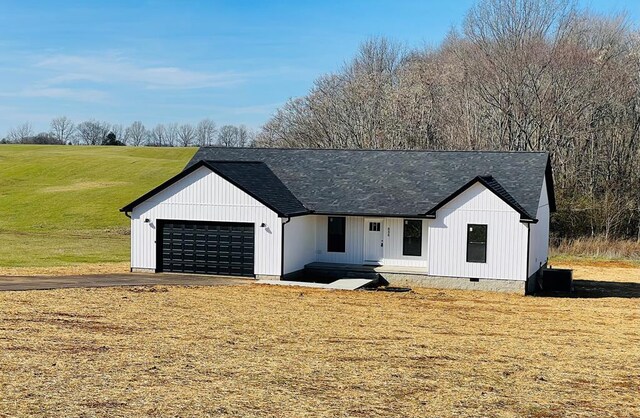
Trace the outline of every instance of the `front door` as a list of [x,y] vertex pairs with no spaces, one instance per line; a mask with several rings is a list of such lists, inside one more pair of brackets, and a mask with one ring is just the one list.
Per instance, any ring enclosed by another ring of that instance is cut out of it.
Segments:
[[365,222],[364,228],[365,232],[364,243],[364,259],[365,263],[378,264],[382,261],[383,255],[383,237],[384,233],[383,228],[383,219],[365,218],[364,222]]

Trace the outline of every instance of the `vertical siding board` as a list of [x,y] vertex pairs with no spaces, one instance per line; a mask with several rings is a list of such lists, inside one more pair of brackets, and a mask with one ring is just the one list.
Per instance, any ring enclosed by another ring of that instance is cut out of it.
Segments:
[[[345,253],[333,253],[327,252],[327,234],[328,216],[316,216],[316,257],[315,261],[334,263],[363,264],[364,260],[364,236],[367,227],[364,221],[368,218],[356,216],[352,217],[346,217],[345,238]],[[383,265],[414,267],[423,267],[426,273],[428,266],[428,235],[429,231],[428,220],[423,220],[423,240],[422,255],[418,257],[402,256],[403,218],[375,218],[383,220]]]
[[305,265],[314,261],[316,257],[316,230],[317,220],[315,215],[308,215],[292,218],[284,227],[285,235],[284,239],[285,257],[285,267],[284,272],[285,274],[297,271],[303,269]]
[[346,217],[345,234],[345,253],[339,253],[327,252],[327,236],[328,216],[318,215],[316,226],[316,261],[334,263],[362,264],[364,255],[363,250],[364,231],[363,227],[364,217]]
[[[255,223],[255,274],[274,275],[281,275],[280,245],[281,241],[281,222],[277,214],[244,192],[204,167],[194,172],[136,207],[132,212],[132,232],[131,243],[132,267],[156,269],[156,231],[158,219],[171,219]],[[143,223],[145,218],[152,220],[147,224]],[[259,227],[264,222],[268,228]]]
[[[486,278],[526,280],[527,226],[521,223],[519,214],[499,198],[480,184],[476,184],[450,202],[438,211],[436,219],[430,221],[428,234],[429,274],[441,276]],[[466,263],[467,224],[488,224],[487,243],[487,263]]]
[[549,232],[550,211],[547,193],[546,180],[543,181],[536,217],[539,223],[530,225],[531,230],[530,239],[529,268],[527,274],[529,276],[535,273],[541,265],[545,264],[548,260]]
[[428,265],[428,230],[429,220],[422,218],[422,252],[421,256],[403,256],[403,249],[404,218],[384,218],[384,225],[385,229],[384,238],[384,257],[383,264],[386,265],[408,267],[423,267],[426,274]]
[[[519,214],[482,185],[476,184],[438,211],[436,220],[423,220],[423,247],[421,257],[402,256],[403,218],[383,218],[384,237],[383,264],[424,268],[429,274],[443,276],[516,279],[523,280],[547,258],[549,213],[546,185],[543,184],[538,212],[539,223],[531,226],[530,270],[526,272],[527,227],[519,221]],[[256,223],[256,255],[255,274],[281,275],[281,221],[275,213],[245,193],[205,168],[201,168],[132,210],[131,232],[131,258],[133,267],[156,268],[155,231],[156,219],[175,219]],[[346,247],[344,253],[327,253],[327,216],[314,215],[295,218],[285,227],[287,254],[294,254],[285,263],[285,272],[292,272],[311,261],[362,264],[364,255],[364,218],[359,216],[346,218]],[[466,263],[466,226],[470,223],[488,224],[487,263]],[[149,218],[152,222],[145,225],[144,218]],[[263,221],[269,228],[259,228]]]

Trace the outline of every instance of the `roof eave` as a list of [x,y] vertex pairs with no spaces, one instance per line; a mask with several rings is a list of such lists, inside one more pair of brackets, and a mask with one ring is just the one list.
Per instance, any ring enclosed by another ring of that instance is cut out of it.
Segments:
[[425,214],[413,214],[391,213],[368,213],[364,212],[360,213],[343,212],[337,211],[336,212],[330,211],[312,211],[311,214],[330,216],[347,216],[368,217],[373,218],[378,217],[401,218],[409,218],[432,219],[436,217],[431,215]]
[[278,216],[281,218],[290,218],[314,214],[314,212],[312,211],[303,211],[299,212],[296,212],[284,213],[281,215]]

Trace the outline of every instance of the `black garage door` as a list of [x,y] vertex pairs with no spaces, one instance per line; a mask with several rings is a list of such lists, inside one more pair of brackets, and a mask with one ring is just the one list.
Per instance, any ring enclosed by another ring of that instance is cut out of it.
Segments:
[[158,271],[241,276],[254,276],[254,225],[246,223],[230,223],[158,220]]

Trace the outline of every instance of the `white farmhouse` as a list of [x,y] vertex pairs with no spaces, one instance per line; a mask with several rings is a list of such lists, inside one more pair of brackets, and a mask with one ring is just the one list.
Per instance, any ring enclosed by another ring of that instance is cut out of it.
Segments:
[[541,152],[420,151],[226,148],[209,147],[200,149],[182,172],[120,210],[131,217],[131,271],[173,272],[241,276],[275,279],[312,279],[323,274],[343,275],[376,272],[392,284],[408,284],[435,287],[473,288],[506,291],[533,292],[539,270],[547,264],[550,213],[556,210],[549,155]]

